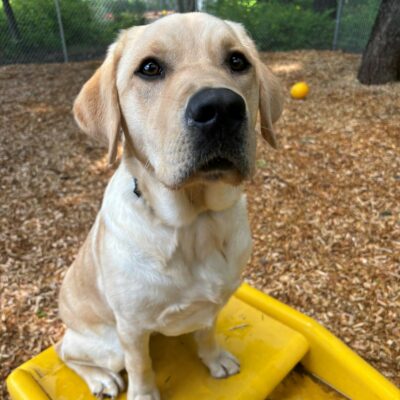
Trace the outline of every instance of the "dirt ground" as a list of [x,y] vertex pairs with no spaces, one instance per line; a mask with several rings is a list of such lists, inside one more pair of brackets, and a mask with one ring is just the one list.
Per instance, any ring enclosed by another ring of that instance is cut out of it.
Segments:
[[[329,52],[308,51],[264,54],[265,60],[281,79],[286,92],[294,82],[305,79],[312,89],[305,102],[287,99],[284,114],[277,126],[280,148],[275,152],[259,140],[256,176],[247,186],[249,208],[255,251],[243,277],[251,284],[314,318],[328,328],[393,382],[400,386],[400,84],[364,87],[354,79],[360,56]],[[0,138],[1,187],[0,196],[1,324],[0,365],[2,382],[11,370],[56,341],[64,331],[57,317],[57,294],[61,280],[89,229],[99,207],[103,191],[112,171],[106,165],[105,150],[78,130],[71,116],[72,101],[81,86],[99,64],[95,62],[65,64],[5,66],[0,68]]]

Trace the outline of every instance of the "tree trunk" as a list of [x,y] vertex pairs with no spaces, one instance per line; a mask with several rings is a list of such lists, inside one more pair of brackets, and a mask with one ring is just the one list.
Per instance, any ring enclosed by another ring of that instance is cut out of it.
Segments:
[[3,7],[6,15],[10,33],[12,38],[16,40],[20,40],[20,34],[16,20],[11,6],[9,2],[9,0],[2,0],[3,4]]
[[178,7],[178,11],[181,13],[196,11],[196,0],[178,0],[177,3]]
[[358,80],[364,84],[383,84],[392,81],[400,80],[400,0],[382,0],[368,43],[364,51],[360,68],[358,72]]
[[329,15],[333,18],[337,17],[336,16],[337,0],[313,0],[313,7],[314,11],[321,13],[330,10],[330,11]]

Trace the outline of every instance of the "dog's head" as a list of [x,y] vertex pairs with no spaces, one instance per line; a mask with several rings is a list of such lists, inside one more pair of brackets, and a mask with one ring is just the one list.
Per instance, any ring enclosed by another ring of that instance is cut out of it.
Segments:
[[275,138],[272,125],[281,115],[282,101],[279,85],[273,75],[260,60],[255,46],[240,24],[222,20],[203,13],[169,15],[147,26],[135,27],[122,32],[116,42],[110,48],[103,64],[83,87],[74,104],[74,113],[79,126],[88,134],[104,138],[108,141],[110,163],[115,159],[120,129],[124,130],[126,143],[141,162],[151,169],[157,178],[169,188],[178,188],[193,183],[219,180],[236,185],[251,176],[254,170],[256,137],[255,130],[257,115],[259,110],[262,136],[275,148]]

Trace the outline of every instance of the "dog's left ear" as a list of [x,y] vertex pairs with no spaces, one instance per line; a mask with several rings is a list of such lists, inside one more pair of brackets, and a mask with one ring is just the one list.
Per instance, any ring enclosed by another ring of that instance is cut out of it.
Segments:
[[79,126],[84,132],[105,142],[108,146],[108,158],[110,165],[114,162],[116,158],[118,146],[118,141],[120,134],[121,114],[116,83],[116,70],[121,54],[122,41],[120,36],[118,41],[110,46],[105,60],[90,79],[84,85],[74,103],[73,111],[75,119]]
[[283,106],[283,97],[281,87],[278,80],[268,68],[260,59],[258,52],[254,43],[247,33],[245,29],[241,24],[229,21],[224,21],[231,26],[242,43],[251,55],[253,65],[256,70],[256,73],[259,84],[259,102],[260,124],[262,136],[273,148],[277,148],[277,145],[273,125],[279,118],[282,112]]
[[282,112],[283,106],[283,97],[281,87],[278,80],[266,66],[259,60],[257,73],[260,81],[260,95],[259,103],[260,121],[261,133],[264,138],[273,148],[277,148],[276,138],[274,132],[273,125],[279,118]]

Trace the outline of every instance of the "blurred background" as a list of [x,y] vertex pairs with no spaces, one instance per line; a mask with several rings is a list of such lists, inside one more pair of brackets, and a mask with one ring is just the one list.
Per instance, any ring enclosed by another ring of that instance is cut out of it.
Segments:
[[85,60],[102,57],[108,44],[112,42],[119,30],[126,27],[143,24],[172,12],[205,11],[227,19],[243,22],[261,50],[280,51],[303,49],[339,49],[350,52],[362,52],[366,45],[379,8],[380,0],[191,0],[22,0],[3,0],[0,4],[0,64],[55,62]]

